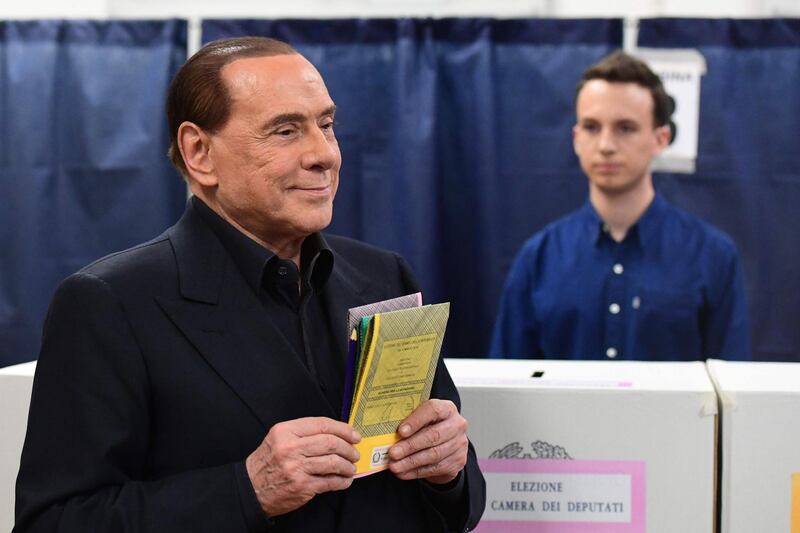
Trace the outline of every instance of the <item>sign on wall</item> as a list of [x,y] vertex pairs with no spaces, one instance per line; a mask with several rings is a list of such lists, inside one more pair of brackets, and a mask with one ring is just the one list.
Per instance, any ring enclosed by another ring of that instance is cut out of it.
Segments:
[[704,57],[695,49],[651,49],[641,48],[636,51],[636,55],[646,62],[655,73],[659,75],[667,92],[676,102],[673,120],[677,128],[674,141],[653,163],[653,171],[688,173],[694,173],[698,149],[700,98],[701,77],[706,73],[706,63]]

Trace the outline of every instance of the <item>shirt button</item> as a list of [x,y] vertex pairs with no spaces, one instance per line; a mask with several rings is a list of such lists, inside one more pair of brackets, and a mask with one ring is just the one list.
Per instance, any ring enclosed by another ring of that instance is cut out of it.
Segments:
[[279,276],[286,276],[288,272],[288,270],[286,266],[280,266],[277,268],[277,272]]
[[632,300],[632,307],[635,309],[639,309],[641,305],[641,300],[639,296],[635,296]]
[[606,350],[606,354],[608,358],[615,358],[618,354],[617,350],[614,347],[610,347]]
[[622,264],[618,263],[617,263],[613,265],[613,272],[618,275],[622,274],[624,272],[624,268]]
[[610,313],[615,315],[619,313],[620,311],[620,306],[616,303],[612,303],[609,307],[609,311]]

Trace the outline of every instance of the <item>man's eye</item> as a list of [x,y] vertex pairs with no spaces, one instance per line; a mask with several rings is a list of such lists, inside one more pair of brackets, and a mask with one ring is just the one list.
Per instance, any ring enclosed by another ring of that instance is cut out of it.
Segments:
[[620,130],[621,132],[626,134],[635,133],[637,130],[636,126],[628,124],[625,124],[620,126]]
[[595,124],[583,124],[583,129],[587,132],[591,133],[595,133],[599,132],[599,126]]
[[294,134],[295,130],[294,128],[282,128],[275,131],[276,135],[285,137],[290,136]]

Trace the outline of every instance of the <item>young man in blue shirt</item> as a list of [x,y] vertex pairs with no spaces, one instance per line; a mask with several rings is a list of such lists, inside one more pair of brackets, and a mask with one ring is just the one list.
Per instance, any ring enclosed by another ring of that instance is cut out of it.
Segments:
[[546,226],[523,245],[508,275],[489,352],[491,357],[583,359],[689,360],[709,358],[750,359],[750,342],[742,270],[734,243],[727,235],[666,202],[654,189],[650,162],[666,148],[671,139],[670,116],[674,106],[657,76],[643,62],[618,51],[587,69],[578,85],[576,95],[576,124],[573,129],[574,149],[589,183],[589,199],[582,208]]

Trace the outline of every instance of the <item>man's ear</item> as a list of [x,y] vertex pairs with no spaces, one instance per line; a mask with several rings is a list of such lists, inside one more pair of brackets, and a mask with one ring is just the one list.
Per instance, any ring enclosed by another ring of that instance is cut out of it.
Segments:
[[185,121],[180,126],[177,135],[177,143],[190,177],[201,185],[207,187],[215,186],[217,182],[213,162],[210,156],[210,137],[202,128],[191,122]]
[[656,138],[657,149],[655,155],[658,155],[662,152],[669,146],[671,138],[672,133],[668,124],[663,126],[657,127],[654,131]]

